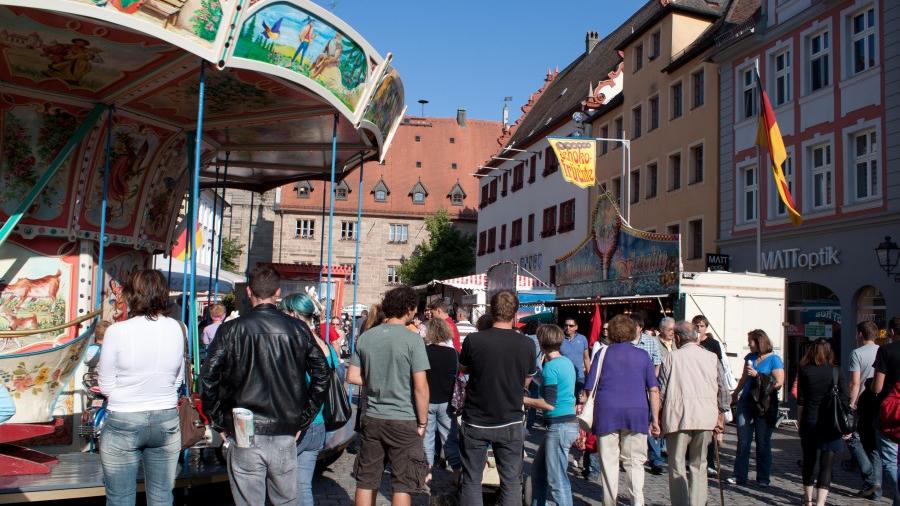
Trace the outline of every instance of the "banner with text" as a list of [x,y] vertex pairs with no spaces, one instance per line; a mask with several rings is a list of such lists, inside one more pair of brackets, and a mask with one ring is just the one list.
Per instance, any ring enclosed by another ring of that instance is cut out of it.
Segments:
[[558,160],[563,178],[568,182],[583,188],[588,188],[594,186],[595,182],[596,152],[596,141],[592,139],[570,138],[556,138],[548,137],[547,139]]

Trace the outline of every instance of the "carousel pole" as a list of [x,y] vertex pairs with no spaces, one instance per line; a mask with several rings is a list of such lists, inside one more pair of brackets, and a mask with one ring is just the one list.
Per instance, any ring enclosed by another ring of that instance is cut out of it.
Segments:
[[[191,243],[194,244],[198,218],[200,163],[202,148],[203,119],[205,90],[205,61],[201,59],[199,79],[197,123],[194,151],[194,160],[191,196],[193,207],[191,230]],[[190,332],[194,369],[199,372],[199,348],[197,311],[196,302],[196,280],[197,248],[193,247],[191,251],[190,263],[191,273],[190,279],[191,285]]]
[[360,281],[359,272],[360,240],[362,208],[363,202],[363,173],[364,167],[362,151],[360,154],[359,176],[358,191],[358,206],[357,213],[356,236],[354,268],[353,303],[352,309],[353,315],[351,318],[351,331],[350,346],[351,354],[355,352],[356,328],[356,322],[358,286]]
[[330,342],[329,335],[330,337],[332,309],[331,293],[332,273],[333,238],[333,225],[335,201],[334,191],[336,166],[337,146],[337,132],[339,117],[336,113],[334,117],[332,144],[332,152],[330,178],[330,187],[333,190],[330,192],[329,219],[328,249],[327,268],[327,276],[325,306],[326,313],[325,330],[321,337],[326,343]]
[[171,287],[172,262],[172,253],[170,249],[168,252],[168,264],[167,283],[167,287]]
[[56,156],[42,175],[8,218],[0,229],[0,246],[5,242],[40,194],[77,146],[87,135],[106,107],[104,104],[96,104]]
[[212,301],[212,290],[213,280],[212,275],[213,263],[215,259],[216,231],[216,220],[218,205],[218,194],[217,190],[219,179],[220,165],[219,167],[218,158],[216,162],[215,181],[213,188],[213,195],[214,203],[213,212],[212,235],[210,242],[211,247],[207,289],[207,307],[210,308]]
[[[224,221],[224,210],[227,185],[226,187],[230,153],[230,151],[226,151],[222,182],[222,219],[220,223],[218,241],[218,249],[219,255],[215,267],[214,297],[218,300],[218,291],[219,277],[221,262],[221,255],[223,239]],[[249,257],[249,244],[248,246],[248,259]]]
[[255,192],[250,189],[251,197],[249,210],[248,225],[247,255],[247,263],[245,271],[245,275],[249,278],[249,274],[251,269],[250,262],[250,252],[252,240],[252,231],[253,227],[252,223],[253,215],[253,208],[255,204]]
[[113,118],[114,108],[110,107],[107,112],[106,137],[106,141],[104,157],[104,163],[102,175],[103,179],[102,185],[101,206],[100,234],[98,241],[98,268],[96,285],[95,290],[95,310],[102,307],[103,280],[104,272],[104,260],[106,237],[106,219],[108,203],[109,177],[109,170],[112,138]]
[[[322,225],[320,233],[320,257],[318,282],[319,284],[318,291],[321,291],[322,279],[323,279],[322,270],[324,266],[325,231],[326,198],[327,194],[325,190],[327,185],[323,179],[323,189],[322,210],[321,215],[322,221]],[[329,237],[331,233],[329,229]]]
[[184,255],[182,269],[182,276],[181,313],[179,316],[183,319],[185,324],[189,323],[189,317],[185,317],[185,311],[188,307],[189,300],[188,296],[189,280],[189,262],[188,255],[191,253],[194,246],[191,242],[192,235],[190,234],[188,229],[193,221],[193,215],[195,211],[193,207],[193,201],[190,197],[190,192],[193,187],[193,170],[191,170],[191,159],[194,149],[193,145],[194,141],[194,137],[189,134],[187,136],[187,158],[188,164],[186,171],[189,180],[188,191],[188,211],[183,221],[185,228],[185,236]]

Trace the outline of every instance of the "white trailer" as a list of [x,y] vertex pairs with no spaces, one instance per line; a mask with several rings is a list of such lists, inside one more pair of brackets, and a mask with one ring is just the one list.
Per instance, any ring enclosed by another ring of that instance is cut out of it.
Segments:
[[739,377],[743,368],[743,358],[749,351],[747,340],[748,331],[762,328],[771,339],[775,352],[784,359],[786,304],[786,279],[751,273],[707,272],[681,273],[679,299],[676,312],[677,319],[690,319],[697,315],[703,315],[710,321],[710,330],[722,344],[723,350],[735,375]]

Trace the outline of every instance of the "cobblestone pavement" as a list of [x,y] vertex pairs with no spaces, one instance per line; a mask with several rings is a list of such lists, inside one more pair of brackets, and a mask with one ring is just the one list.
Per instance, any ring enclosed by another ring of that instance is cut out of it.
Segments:
[[[725,504],[730,505],[784,504],[796,505],[802,503],[802,488],[800,484],[800,447],[797,432],[791,428],[775,430],[773,438],[773,469],[771,486],[764,489],[753,485],[754,460],[751,456],[751,485],[742,487],[725,485]],[[355,483],[351,475],[355,455],[346,453],[323,474],[314,484],[317,505],[345,505],[351,502],[355,488]],[[837,464],[828,503],[839,505],[863,505],[890,504],[890,500],[883,498],[878,502],[855,498],[854,493],[861,487],[861,480],[856,472],[847,472]],[[569,473],[576,505],[600,503],[601,491],[599,484],[582,479],[579,472],[570,466]],[[645,481],[645,499],[648,505],[670,505],[667,476],[657,476],[647,473]],[[430,499],[425,493],[414,496],[414,504],[423,505],[456,503],[435,501],[437,496],[452,493],[449,472],[437,471]],[[733,466],[736,444],[735,427],[730,427],[722,448],[721,461],[724,477],[729,476]],[[390,492],[389,474],[385,474],[377,504],[389,504]],[[536,430],[529,438],[527,449],[529,465],[543,433]],[[709,505],[719,505],[719,490],[713,477],[710,481]],[[623,499],[624,485],[620,483],[620,504],[629,504]],[[838,457],[837,462],[847,459],[849,454],[845,452]],[[486,495],[486,504],[490,504],[490,497]]]

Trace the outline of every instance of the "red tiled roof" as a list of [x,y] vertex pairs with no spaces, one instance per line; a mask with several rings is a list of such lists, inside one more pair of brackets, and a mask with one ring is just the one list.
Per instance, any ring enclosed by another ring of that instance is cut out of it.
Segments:
[[[384,165],[368,161],[364,166],[363,199],[363,214],[371,215],[424,217],[442,208],[447,210],[453,218],[475,219],[479,192],[478,180],[470,175],[480,163],[496,151],[496,141],[501,133],[501,122],[472,119],[467,119],[465,128],[459,125],[456,118],[434,118],[406,117],[395,135]],[[309,181],[313,189],[309,198],[299,198],[294,185],[282,186],[281,207],[287,210],[321,211],[323,182]],[[355,214],[357,209],[358,174],[355,169],[345,178],[350,190],[347,200],[335,202],[335,211],[340,214]],[[423,205],[413,204],[410,192],[419,181],[429,192]],[[452,206],[448,194],[458,182],[466,194],[463,206]],[[375,202],[373,189],[382,177],[390,192],[386,202]]]

